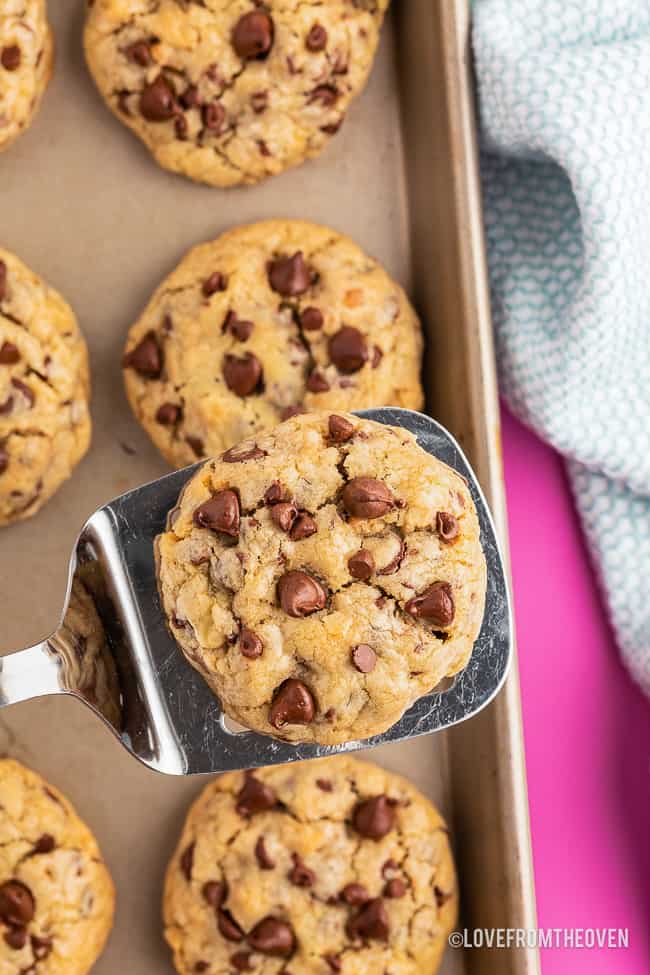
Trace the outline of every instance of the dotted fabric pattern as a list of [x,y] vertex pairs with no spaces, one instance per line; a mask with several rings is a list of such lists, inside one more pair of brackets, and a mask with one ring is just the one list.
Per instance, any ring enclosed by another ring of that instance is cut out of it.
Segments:
[[501,388],[514,412],[566,457],[574,493],[625,661],[634,678],[650,694],[650,8],[647,0],[475,0],[473,41],[479,92],[482,139],[482,172],[490,278]]

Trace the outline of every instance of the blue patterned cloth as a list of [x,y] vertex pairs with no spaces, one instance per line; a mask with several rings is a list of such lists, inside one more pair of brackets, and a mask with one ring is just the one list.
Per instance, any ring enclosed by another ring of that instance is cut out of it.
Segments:
[[571,482],[623,656],[633,677],[650,694],[650,0],[474,0],[474,49],[479,90],[482,141],[482,172],[491,287],[501,388],[514,412],[567,458]]

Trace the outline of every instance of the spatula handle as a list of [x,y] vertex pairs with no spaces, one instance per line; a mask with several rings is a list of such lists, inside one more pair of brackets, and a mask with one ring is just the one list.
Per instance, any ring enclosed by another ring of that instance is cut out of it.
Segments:
[[56,656],[51,651],[48,640],[20,651],[14,652],[0,658],[0,708],[16,703],[45,695],[65,693],[65,688],[61,686],[61,668]]

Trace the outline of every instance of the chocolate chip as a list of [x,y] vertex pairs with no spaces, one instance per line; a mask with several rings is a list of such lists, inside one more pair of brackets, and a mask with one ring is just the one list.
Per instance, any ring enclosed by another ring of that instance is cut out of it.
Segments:
[[197,85],[189,85],[180,97],[180,101],[184,108],[189,109],[196,108],[200,106],[202,102]]
[[140,94],[139,107],[141,115],[150,122],[162,122],[170,120],[176,114],[177,108],[175,94],[170,84],[160,73],[155,80],[145,86]]
[[207,972],[210,966],[208,962],[200,960],[195,963],[194,968],[194,972],[201,973]]
[[271,288],[282,296],[295,297],[307,291],[311,284],[311,275],[308,267],[304,260],[302,252],[298,251],[291,256],[282,256],[268,263],[268,277]]
[[373,350],[371,364],[373,369],[377,368],[383,357],[383,353],[379,346],[374,345]]
[[434,888],[434,894],[438,908],[442,907],[445,903],[451,899],[452,893],[448,891],[443,891],[439,886],[435,885]]
[[393,559],[378,570],[377,575],[382,576],[389,575],[395,573],[399,568],[406,552],[406,543],[401,539],[399,539],[399,548],[397,553]]
[[244,951],[237,952],[230,957],[230,962],[237,972],[253,971],[250,961],[251,957],[251,953]]
[[178,115],[175,119],[174,126],[176,137],[180,140],[184,140],[187,138],[188,128],[188,122],[184,115]]
[[35,399],[35,395],[32,389],[24,382],[16,378],[11,378],[11,385],[20,392],[27,401],[29,409],[34,403]]
[[388,878],[392,872],[399,869],[399,865],[397,861],[390,857],[382,866],[382,875],[384,878]]
[[226,897],[227,891],[225,883],[214,881],[207,881],[202,888],[202,895],[204,899],[211,907],[215,908],[220,907]]
[[317,307],[309,307],[304,310],[300,316],[300,324],[303,330],[308,331],[318,331],[323,327],[324,319],[322,312]]
[[35,910],[35,901],[31,891],[25,884],[16,880],[10,880],[0,885],[0,920],[6,924],[18,927],[26,925],[33,919]]
[[383,895],[394,900],[402,897],[406,894],[407,886],[402,878],[393,878],[387,882],[384,888]]
[[2,447],[0,447],[0,475],[6,471],[9,464],[9,455],[7,451]]
[[300,512],[297,517],[289,533],[291,540],[296,541],[302,540],[311,536],[317,532],[317,525],[313,518],[307,512]]
[[366,674],[371,672],[376,667],[377,657],[375,651],[368,644],[359,644],[353,648],[352,655],[352,660],[355,667],[359,672]]
[[52,852],[56,845],[54,837],[48,833],[43,833],[33,846],[33,854],[46,854]]
[[0,302],[3,301],[6,296],[7,270],[6,263],[0,259]]
[[149,331],[132,350],[123,357],[123,367],[132,369],[145,378],[156,379],[160,376],[163,364],[163,356],[155,331]]
[[459,537],[459,524],[457,519],[453,514],[439,510],[436,515],[436,529],[442,541],[448,544],[452,543]]
[[202,292],[205,297],[209,297],[215,294],[215,293],[225,291],[227,286],[227,281],[224,275],[220,271],[215,271],[202,283]]
[[5,341],[0,348],[0,364],[9,365],[17,363],[20,359],[20,354],[18,348],[12,343],[8,341]]
[[243,320],[239,320],[235,312],[230,310],[227,314],[222,327],[222,331],[230,333],[240,341],[244,342],[250,337],[254,329],[254,322]]
[[253,11],[239,18],[232,32],[232,44],[239,57],[246,60],[261,59],[267,56],[273,44],[274,34],[274,28],[272,18],[264,11]]
[[285,501],[275,504],[271,509],[271,519],[276,526],[282,531],[287,533],[291,530],[298,513],[296,506],[292,502]]
[[344,486],[341,497],[345,508],[349,514],[359,518],[372,519],[384,516],[389,513],[395,505],[395,500],[393,494],[383,482],[373,478],[365,477],[355,477]]
[[387,941],[389,933],[389,920],[382,898],[375,898],[364,905],[356,916],[348,921],[346,928],[348,936],[352,938],[360,937],[365,940],[374,940]]
[[222,461],[228,463],[237,463],[259,459],[266,456],[265,452],[256,445],[249,447],[242,445],[237,445],[225,451],[221,458]]
[[333,955],[329,954],[323,956],[331,971],[337,974],[342,972],[342,964],[339,958]]
[[261,869],[266,870],[272,870],[276,865],[275,861],[271,858],[266,849],[265,842],[263,836],[260,836],[256,843],[254,852],[258,863]]
[[358,329],[350,326],[343,326],[337,333],[330,337],[328,344],[330,358],[339,371],[345,374],[351,374],[360,370],[367,361],[369,356],[366,338]]
[[19,46],[14,44],[4,47],[0,56],[0,61],[5,70],[10,71],[14,71],[18,69],[21,63],[21,50]]
[[0,415],[7,415],[12,411],[14,399],[11,395],[4,402],[0,403]]
[[4,940],[9,947],[15,950],[21,950],[25,945],[27,941],[27,931],[25,927],[15,927],[4,933]]
[[246,773],[244,784],[237,796],[236,810],[242,817],[249,817],[256,813],[266,811],[275,807],[277,803],[276,795],[273,789],[257,778],[251,773]]
[[252,110],[253,108],[254,113],[259,114],[263,112],[267,108],[268,102],[268,91],[259,91],[252,94],[250,99]]
[[186,435],[185,439],[197,458],[202,458],[205,454],[204,443],[202,439],[191,435]]
[[287,923],[271,916],[268,916],[257,923],[248,936],[248,941],[253,950],[275,957],[288,957],[295,950],[296,940],[292,927]]
[[191,878],[193,865],[195,844],[192,843],[186,847],[180,858],[180,868],[187,881],[189,882]]
[[246,627],[242,627],[239,638],[239,648],[244,657],[251,659],[259,658],[263,652],[263,644],[260,638],[250,629]]
[[453,622],[455,614],[455,605],[451,587],[448,582],[436,582],[421,594],[409,600],[405,605],[404,610],[414,617],[424,619],[438,626],[444,627],[448,626]]
[[289,501],[289,494],[280,482],[276,480],[269,487],[266,491],[264,497],[265,504],[273,505],[283,501]]
[[389,833],[395,827],[395,813],[394,806],[384,794],[359,802],[354,810],[352,821],[354,829],[361,835],[374,840],[378,840]]
[[181,406],[170,402],[166,402],[159,407],[156,413],[155,418],[158,423],[164,426],[173,426],[179,422],[182,414],[182,410]]
[[307,412],[304,408],[296,405],[284,407],[281,413],[281,418],[283,421],[291,418],[291,417],[303,414]]
[[316,784],[319,789],[327,793],[331,793],[333,790],[333,786],[330,780],[320,778],[316,780]]
[[128,46],[124,51],[128,59],[142,67],[146,67],[150,64],[151,58],[151,54],[149,46],[145,41],[137,41]]
[[321,393],[329,391],[330,387],[329,383],[320,370],[314,369],[307,378],[306,385],[307,390],[313,393]]
[[334,443],[338,444],[346,442],[350,440],[354,434],[355,430],[354,426],[350,421],[343,417],[336,415],[330,415],[328,422],[328,429],[329,439]]
[[51,953],[52,947],[52,939],[47,937],[40,937],[33,934],[30,939],[33,954],[35,959],[39,961],[43,960]]
[[369,579],[375,570],[375,562],[372,554],[369,550],[361,549],[348,559],[348,568],[352,577],[361,581],[365,581]]
[[303,887],[310,887],[314,884],[316,877],[315,873],[305,865],[300,856],[296,853],[292,853],[292,859],[293,865],[288,874],[289,881],[296,886]]
[[222,936],[227,940],[237,942],[243,940],[245,934],[229,912],[223,909],[218,909],[217,914],[217,927]]
[[367,890],[363,885],[356,883],[349,883],[341,890],[340,899],[351,906],[359,906],[365,904],[370,900],[370,896]]
[[255,392],[259,385],[262,377],[262,367],[256,356],[248,351],[242,358],[229,354],[225,356],[223,363],[223,374],[225,382],[228,388],[237,395],[243,397],[250,395]]
[[226,117],[226,112],[224,107],[220,102],[215,100],[203,106],[201,115],[204,127],[211,131],[218,133],[222,130]]
[[301,681],[291,678],[282,683],[276,693],[269,711],[269,723],[278,730],[288,724],[294,724],[307,725],[313,720],[315,712],[315,705],[313,697],[308,688]]
[[198,506],[193,513],[193,522],[199,527],[208,529],[214,532],[222,532],[234,537],[238,537],[240,524],[240,514],[239,499],[234,491],[227,489],[219,492],[207,501]]
[[300,570],[292,570],[285,573],[278,581],[278,594],[281,607],[289,616],[296,618],[302,618],[325,607],[327,600],[327,594],[321,583],[308,573]]
[[308,50],[312,52],[318,52],[323,50],[326,46],[328,37],[326,29],[321,24],[314,23],[307,34],[305,43]]

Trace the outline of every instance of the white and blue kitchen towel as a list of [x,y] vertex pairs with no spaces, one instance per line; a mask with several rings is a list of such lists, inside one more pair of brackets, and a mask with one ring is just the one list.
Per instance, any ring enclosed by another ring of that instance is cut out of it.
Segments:
[[482,172],[491,287],[501,387],[513,411],[566,457],[575,496],[625,661],[634,678],[650,695],[650,0],[474,0],[474,51],[478,83],[482,137]]

